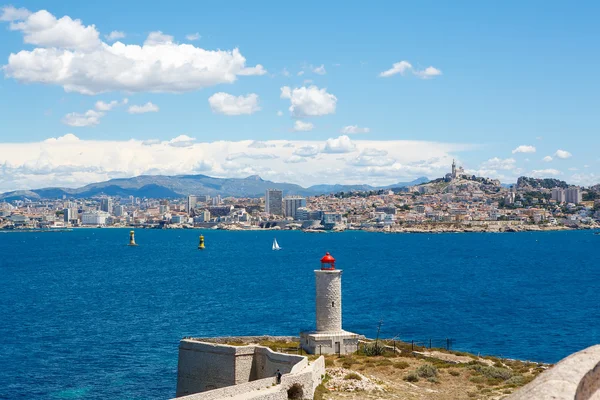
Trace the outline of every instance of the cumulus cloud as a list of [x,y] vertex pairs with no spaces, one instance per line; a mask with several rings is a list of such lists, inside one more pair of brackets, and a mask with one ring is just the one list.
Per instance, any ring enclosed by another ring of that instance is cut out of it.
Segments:
[[545,156],[542,160],[545,162],[549,162],[553,161],[553,158],[550,156]]
[[63,117],[62,122],[67,125],[74,127],[86,127],[98,125],[100,123],[100,119],[104,116],[104,113],[93,110],[89,110],[84,113],[78,113],[74,112],[68,114]]
[[345,134],[345,135],[352,134],[369,133],[370,129],[366,127],[360,127],[356,125],[351,125],[353,126],[346,126],[341,129],[340,133]]
[[562,174],[561,172],[555,169],[543,169],[539,170],[533,170],[531,174],[533,177],[537,177],[540,178],[558,176]]
[[352,152],[356,150],[355,144],[351,141],[349,137],[345,135],[343,135],[336,138],[331,138],[326,141],[325,146],[323,152],[326,153],[347,153]]
[[296,131],[310,131],[314,129],[314,125],[312,123],[308,122],[304,122],[300,120],[296,120],[294,126],[293,130]]
[[572,155],[570,152],[564,150],[560,150],[560,149],[556,151],[555,156],[561,159],[567,159],[573,156]]
[[[453,157],[463,151],[474,149],[471,145],[414,141],[389,141],[357,140],[348,146],[349,139],[335,143],[310,140],[281,140],[265,141],[266,147],[250,147],[251,141],[230,141],[200,142],[187,135],[181,135],[169,140],[86,140],[70,134],[34,143],[0,143],[0,191],[53,186],[78,187],[88,183],[147,174],[171,175],[200,173],[217,177],[244,177],[258,173],[262,178],[280,182],[290,182],[306,186],[323,183],[369,183],[375,185],[386,185],[402,181],[408,181],[420,176],[436,177],[443,176],[449,169]],[[379,152],[393,154],[394,163],[380,156],[367,156]],[[335,155],[323,153],[334,148]],[[315,162],[307,162],[302,159],[309,160],[311,156]],[[346,153],[342,152],[353,148],[353,152]]]
[[[121,104],[120,103],[120,102],[116,100],[113,100],[107,103],[103,101],[97,101],[95,104],[95,108],[99,111],[109,111]],[[127,99],[124,99],[125,104],[127,103]]]
[[172,139],[167,142],[168,145],[174,147],[181,147],[179,148],[189,147],[193,146],[196,139],[191,137],[187,135],[180,135]]
[[361,153],[361,155],[366,156],[384,156],[388,154],[389,153],[385,150],[373,148],[365,148]]
[[513,154],[520,153],[534,153],[536,152],[536,148],[534,146],[526,145],[520,145],[512,151]]
[[319,75],[324,75],[326,74],[326,70],[323,64],[320,66],[312,68],[312,72]]
[[126,36],[124,32],[120,31],[113,31],[108,34],[109,35],[104,35],[105,39],[110,42],[120,39],[125,38]]
[[281,99],[289,99],[291,104],[289,108],[290,113],[295,117],[302,118],[302,117],[319,116],[335,113],[337,101],[336,96],[327,92],[327,88],[320,89],[313,85],[309,87],[301,87],[292,89],[287,86],[281,87]]
[[236,96],[223,92],[219,92],[212,95],[208,100],[212,111],[216,113],[227,115],[247,115],[252,114],[260,110],[258,102],[258,95],[253,93],[243,96]]
[[399,74],[403,76],[408,72],[410,72],[416,76],[422,79],[429,79],[438,76],[442,75],[442,71],[432,66],[430,66],[422,70],[415,69],[412,64],[407,61],[401,61],[393,64],[392,68],[389,69],[380,73],[378,77],[390,77],[394,75]]
[[201,37],[201,35],[197,32],[195,33],[194,33],[186,35],[186,39],[189,41],[195,41],[200,39]]
[[497,158],[499,157],[494,157],[482,163],[481,167],[482,169],[505,170],[512,170],[516,168],[516,160],[512,158],[503,159]]
[[128,108],[128,113],[133,114],[140,114],[152,112],[157,112],[159,111],[159,107],[151,102],[147,102],[146,104],[142,105],[133,105]]
[[13,6],[9,5],[10,6],[5,6],[1,8],[2,12],[0,15],[0,21],[9,22],[17,21],[21,21],[25,19],[31,15],[31,12],[25,8],[18,8],[18,9]]
[[264,148],[275,147],[275,145],[271,143],[268,143],[264,141],[255,141],[257,140],[253,141],[247,146],[250,148]]
[[58,19],[48,12],[43,10],[24,17],[26,13],[5,8],[2,15],[4,21],[11,21],[9,28],[23,33],[25,43],[40,46],[31,50],[22,50],[9,56],[8,64],[3,67],[5,77],[24,83],[39,83],[59,85],[66,91],[90,95],[113,91],[138,92],[158,92],[179,93],[193,91],[220,84],[235,82],[239,76],[264,75],[267,71],[259,64],[253,67],[247,67],[245,58],[237,48],[232,50],[207,50],[188,44],[174,43],[173,37],[159,31],[150,33],[142,46],[125,44],[118,42],[109,45],[99,40],[99,33],[94,25],[85,26],[81,21],[67,16]]

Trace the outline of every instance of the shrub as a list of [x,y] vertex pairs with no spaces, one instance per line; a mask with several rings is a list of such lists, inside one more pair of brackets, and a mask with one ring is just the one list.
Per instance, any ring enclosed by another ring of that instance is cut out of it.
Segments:
[[401,361],[394,364],[394,368],[401,369],[405,369],[409,367],[409,363],[408,363],[405,361]]
[[417,382],[419,381],[419,377],[418,377],[417,373],[413,372],[411,372],[402,379],[408,382]]
[[417,374],[421,377],[426,378],[437,377],[438,373],[437,368],[432,365],[428,364],[425,364],[420,366],[417,370]]
[[330,367],[334,366],[334,361],[331,359],[326,358],[325,361],[325,365],[326,367]]
[[436,377],[429,377],[427,380],[432,383],[439,383],[439,379]]
[[385,353],[385,349],[381,344],[377,343],[373,343],[371,344],[366,344],[363,348],[364,354],[368,356],[380,356],[384,354]]
[[295,383],[287,390],[288,399],[302,399],[304,396],[303,388],[301,384]]
[[357,361],[351,358],[347,358],[343,360],[342,365],[343,368],[350,369],[352,366],[353,365],[357,363]]
[[472,366],[471,369],[489,379],[498,379],[504,381],[509,379],[513,376],[513,372],[511,370],[504,368],[500,368],[492,366],[485,366],[478,364]]
[[354,372],[353,372],[346,374],[344,377],[345,380],[362,380],[362,377],[358,374]]
[[324,395],[330,392],[329,391],[323,384],[321,384],[316,387],[314,395],[314,400],[323,400],[325,399]]
[[512,377],[507,380],[506,380],[505,384],[509,386],[517,387],[523,385],[525,382],[525,378],[521,375],[513,375]]
[[449,373],[453,376],[460,376],[460,372],[456,370],[449,370]]

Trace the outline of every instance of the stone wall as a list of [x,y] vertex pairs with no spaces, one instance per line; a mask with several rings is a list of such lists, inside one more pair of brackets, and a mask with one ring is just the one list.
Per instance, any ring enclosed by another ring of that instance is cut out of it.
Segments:
[[[268,348],[260,346],[233,346],[202,342],[192,339],[185,339],[180,342],[179,351],[178,376],[176,396],[189,400],[212,400],[245,394],[244,398],[262,400],[287,399],[287,390],[296,383],[302,387],[306,399],[311,399],[325,372],[324,361],[322,357],[309,365],[307,357],[274,352]],[[281,385],[275,385],[275,374],[278,368],[283,375]]]
[[562,360],[553,367],[541,374],[534,380],[508,397],[507,400],[541,400],[545,399],[566,400],[596,400],[600,399],[600,346],[596,345],[571,355]]

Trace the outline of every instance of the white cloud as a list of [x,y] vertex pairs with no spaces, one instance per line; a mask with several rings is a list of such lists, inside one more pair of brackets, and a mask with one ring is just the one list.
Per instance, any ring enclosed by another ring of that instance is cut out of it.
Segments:
[[324,153],[347,153],[352,152],[356,150],[356,145],[352,142],[348,136],[344,135],[335,138],[331,138],[326,141],[325,146],[323,150]]
[[[392,141],[358,140],[349,143],[349,139],[324,141],[304,140],[276,140],[264,142],[268,147],[255,148],[248,146],[253,142],[248,140],[234,142],[230,141],[200,142],[185,134],[169,140],[80,140],[71,134],[62,137],[31,143],[0,143],[0,191],[55,186],[77,187],[88,183],[147,174],[160,174],[169,175],[201,173],[217,177],[244,177],[254,174],[273,181],[297,183],[306,186],[323,183],[369,183],[375,185],[386,185],[402,181],[408,181],[420,176],[439,177],[448,172],[452,158],[476,147],[469,145],[415,141]],[[378,154],[393,154],[394,163],[364,158],[357,160],[357,155]],[[338,152],[332,155],[323,152],[333,149]],[[354,152],[340,153],[353,148]],[[305,159],[315,162],[301,162]]]
[[186,35],[186,39],[189,41],[196,41],[200,39],[201,39],[201,35],[197,32],[195,33]]
[[18,8],[18,9],[10,5],[2,7],[2,12],[0,15],[0,21],[5,21],[9,22],[16,21],[20,21],[24,20],[31,15],[31,12],[25,8]]
[[386,157],[374,156],[366,156],[362,155],[348,162],[349,165],[360,167],[373,166],[389,166],[394,164],[395,160]]
[[[22,21],[10,23],[10,29],[22,31],[25,42],[39,47],[10,54],[7,64],[2,67],[5,77],[14,79],[22,83],[42,83],[62,86],[65,91],[90,95],[113,91],[138,92],[160,92],[179,93],[193,91],[220,84],[235,82],[239,76],[264,75],[267,71],[259,64],[253,67],[246,67],[246,61],[237,48],[232,50],[207,50],[188,44],[173,43],[173,37],[161,32],[151,32],[142,46],[116,42],[111,45],[102,42],[94,25],[84,26],[80,20],[74,20],[67,16],[58,19],[45,10],[30,15]],[[15,13],[4,10],[3,16],[5,20],[15,18]]]
[[324,65],[322,64],[321,66],[312,68],[312,72],[319,75],[324,75],[326,74],[326,70]]
[[351,125],[353,126],[346,126],[342,128],[340,132],[345,135],[350,134],[370,133],[370,129],[366,127],[362,127],[362,128],[356,125]]
[[103,101],[97,101],[95,104],[95,108],[99,111],[109,111],[115,107],[119,105],[119,101],[114,100],[107,103]]
[[438,76],[442,75],[442,71],[432,66],[427,67],[423,70],[418,70],[413,67],[412,64],[407,61],[399,61],[401,62],[394,63],[391,69],[389,69],[380,73],[378,77],[390,77],[394,75],[399,74],[404,76],[408,72],[412,72],[416,76],[422,79],[429,79]]
[[282,71],[282,75],[286,77],[289,77],[291,75],[289,71],[285,68]]
[[17,22],[11,22],[9,28],[14,31],[21,31],[24,36],[24,42],[30,44],[46,47],[53,47],[76,50],[88,51],[99,48],[102,43],[99,38],[99,34],[94,25],[84,26],[79,19],[72,20],[68,15],[58,19],[45,10],[41,10],[30,15],[21,21]]
[[93,110],[89,110],[84,113],[77,113],[75,112],[67,114],[61,121],[65,124],[74,127],[86,127],[98,125],[100,123],[100,119],[104,116],[104,113]]
[[539,170],[533,170],[531,174],[534,177],[542,178],[549,177],[557,176],[562,174],[561,172],[555,169],[543,169]]
[[545,162],[549,162],[553,161],[553,158],[550,156],[545,156],[542,160]]
[[219,92],[212,95],[208,100],[212,111],[216,113],[227,115],[247,115],[252,114],[260,110],[258,102],[258,95],[253,93],[243,96],[244,95],[236,96],[223,92]]
[[526,145],[520,145],[512,151],[513,154],[520,153],[534,153],[536,152],[536,148],[534,146]]
[[505,170],[512,170],[516,168],[516,160],[512,158],[505,159],[501,159],[497,157],[494,157],[482,163],[481,168],[482,169]]
[[560,149],[556,151],[555,156],[561,159],[567,159],[573,156],[572,155],[570,152],[564,150],[560,150]]
[[296,131],[310,131],[314,129],[314,125],[312,123],[308,122],[304,122],[300,120],[296,120],[294,126],[293,130]]
[[300,76],[304,75],[305,72],[303,71],[299,71],[297,74],[297,76]]
[[379,74],[380,77],[389,77],[398,74],[404,75],[406,71],[411,70],[412,70],[412,66],[409,62],[405,61],[399,61],[401,62],[394,63],[391,69],[384,71]]
[[422,79],[430,79],[434,77],[442,75],[442,71],[438,69],[431,66],[430,66],[422,70],[416,70],[412,72],[417,76]]
[[279,117],[283,116],[283,112],[279,110],[278,112],[277,110],[277,116],[279,116]]
[[158,112],[160,108],[151,102],[147,102],[146,104],[142,105],[133,105],[128,108],[128,113],[133,114],[140,114],[152,112]]
[[168,146],[174,147],[185,148],[193,146],[196,139],[191,137],[187,135],[180,135],[176,137],[167,142]]
[[293,116],[300,118],[310,116],[320,116],[335,113],[336,107],[337,99],[333,94],[327,93],[327,88],[320,89],[314,85],[309,87],[291,88],[287,86],[282,87],[280,97],[284,99],[289,99],[291,103],[289,110]]
[[120,39],[125,38],[126,36],[124,32],[120,31],[113,31],[109,33],[111,34],[105,35],[104,34],[105,39],[110,42]]
[[361,155],[366,156],[384,156],[388,154],[389,153],[385,150],[378,149],[372,148],[365,148],[361,153]]

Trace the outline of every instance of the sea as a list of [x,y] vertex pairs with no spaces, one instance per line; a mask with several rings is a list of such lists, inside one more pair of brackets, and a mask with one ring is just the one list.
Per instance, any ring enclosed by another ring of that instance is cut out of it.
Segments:
[[[390,234],[355,231],[316,234],[291,231],[135,230],[138,247],[127,247],[129,230],[104,228],[53,232],[0,232],[0,399],[167,399],[175,396],[179,340],[185,336],[262,335],[292,335],[314,328],[315,310],[314,270],[320,268],[320,258],[328,251],[336,258],[336,267],[342,270],[344,329],[371,337],[379,336],[408,341],[441,343],[450,338],[454,350],[550,363],[600,341],[600,236],[587,231],[439,234]],[[197,250],[199,233],[206,237],[206,250]],[[283,250],[272,252],[271,245],[275,237]]]

